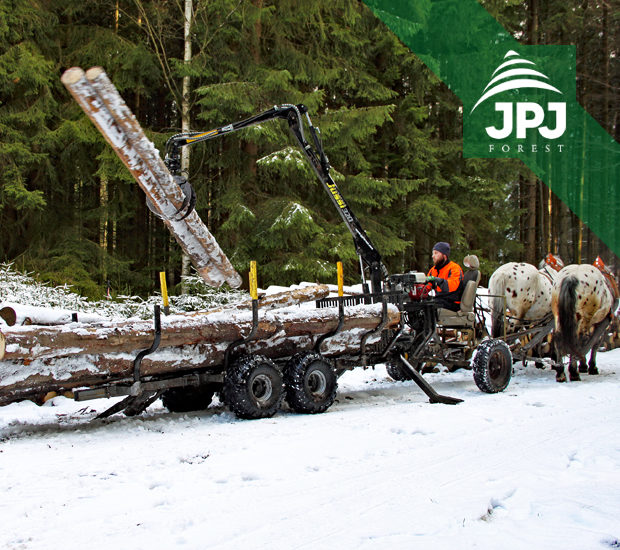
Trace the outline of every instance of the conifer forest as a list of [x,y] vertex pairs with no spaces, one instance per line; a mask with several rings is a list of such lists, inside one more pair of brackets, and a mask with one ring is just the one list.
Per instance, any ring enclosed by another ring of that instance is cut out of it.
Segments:
[[[433,242],[450,241],[456,262],[471,253],[479,255],[484,276],[506,261],[538,263],[548,251],[560,255],[565,263],[592,262],[597,254],[619,269],[618,259],[519,160],[467,159],[462,156],[462,106],[459,99],[359,0],[0,0],[0,259],[54,284],[68,283],[85,296],[99,298],[107,293],[148,295],[158,288],[158,272],[167,271],[169,284],[179,284],[184,267],[180,248],[149,208],[136,182],[60,82],[60,75],[71,66],[103,67],[156,147],[163,152],[166,139],[184,129],[207,130],[251,116],[279,103],[305,104],[322,137],[336,183],[393,273],[428,269]],[[196,210],[240,274],[247,272],[250,260],[259,262],[259,285],[288,285],[302,281],[335,282],[336,260],[344,261],[346,280],[358,282],[359,265],[351,237],[330,200],[294,143],[285,123],[274,121],[193,147],[183,162],[197,197]],[[619,140],[620,74],[617,49],[620,8],[617,0],[480,0],[486,9],[523,44],[575,44],[577,52],[577,97],[580,103],[615,139]]]

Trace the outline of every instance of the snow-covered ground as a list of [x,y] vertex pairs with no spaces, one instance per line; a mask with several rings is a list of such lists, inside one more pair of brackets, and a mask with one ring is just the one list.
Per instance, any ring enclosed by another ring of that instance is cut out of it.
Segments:
[[282,411],[270,419],[242,422],[216,402],[208,410],[189,414],[168,414],[158,401],[141,417],[92,420],[96,414],[112,404],[107,400],[78,403],[59,396],[41,407],[25,401],[0,408],[0,547],[14,549],[297,549],[574,549],[620,548],[620,350],[599,354],[600,376],[582,375],[583,381],[557,385],[554,372],[517,365],[511,385],[501,394],[489,395],[479,392],[468,371],[425,375],[439,392],[465,399],[459,406],[431,405],[413,382],[393,383],[382,368],[349,372],[340,379],[337,401],[325,414],[308,416]]
[[[465,399],[456,406],[430,404],[414,382],[393,382],[382,368],[347,372],[339,381],[338,401],[324,414],[308,417],[283,410],[271,419],[239,421],[216,400],[208,410],[189,414],[168,413],[158,401],[140,417],[94,419],[115,400],[102,400],[80,403],[58,396],[41,407],[27,401],[0,408],[0,548],[17,549],[274,549],[433,549],[572,550],[620,548],[620,349],[598,355],[600,376],[582,375],[583,381],[557,385],[554,372],[517,364],[512,382],[504,393],[492,395],[479,392],[469,371],[424,375],[440,393]],[[115,302],[88,303],[67,289],[51,289],[0,264],[1,300],[103,314],[111,318],[148,317],[153,303],[130,298]],[[200,291],[187,302],[173,304],[179,311],[233,301],[239,296]]]

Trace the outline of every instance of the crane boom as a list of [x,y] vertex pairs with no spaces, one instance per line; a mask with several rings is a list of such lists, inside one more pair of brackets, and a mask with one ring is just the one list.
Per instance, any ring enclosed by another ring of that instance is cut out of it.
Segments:
[[[379,253],[342,195],[330,173],[330,164],[322,146],[319,129],[312,125],[306,105],[282,104],[243,120],[215,128],[205,132],[191,132],[176,134],[169,139],[166,145],[165,164],[173,175],[180,175],[181,166],[180,159],[180,148],[192,145],[259,124],[266,121],[277,119],[285,119],[299,146],[352,235],[355,247],[362,264],[369,268],[372,293],[381,292],[383,278],[388,274]],[[305,115],[314,147],[306,139],[301,115]],[[364,273],[362,268],[362,277],[364,281]]]

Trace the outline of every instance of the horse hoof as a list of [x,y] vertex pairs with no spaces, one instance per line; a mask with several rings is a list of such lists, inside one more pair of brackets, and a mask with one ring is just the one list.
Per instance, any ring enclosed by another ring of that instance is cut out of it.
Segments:
[[579,367],[579,371],[580,373],[584,373],[588,372],[588,367],[584,365],[580,365]]
[[588,370],[588,374],[593,375],[598,375],[599,373],[599,371],[597,367],[595,366],[591,366]]
[[567,381],[566,376],[563,372],[562,374],[556,376],[556,382],[563,383],[564,383]]
[[580,377],[579,373],[571,373],[569,377],[570,379],[570,381],[581,381],[581,377]]

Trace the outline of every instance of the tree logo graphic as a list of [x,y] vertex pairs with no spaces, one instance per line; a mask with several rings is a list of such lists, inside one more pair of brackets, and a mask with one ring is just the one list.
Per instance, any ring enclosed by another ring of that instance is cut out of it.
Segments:
[[[541,98],[536,101],[499,101],[494,103],[495,111],[503,114],[501,127],[489,126],[485,127],[486,134],[492,139],[501,140],[512,137],[522,140],[528,136],[528,130],[536,129],[544,139],[553,140],[560,138],[566,130],[566,101],[546,101]],[[562,96],[562,92],[550,83],[548,76],[536,68],[536,63],[521,56],[513,50],[509,50],[505,55],[501,64],[496,68],[478,100],[470,111],[470,115],[486,101],[505,92],[513,91],[518,94],[519,92],[541,90]],[[490,152],[495,148],[490,143]]]

